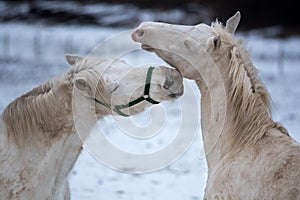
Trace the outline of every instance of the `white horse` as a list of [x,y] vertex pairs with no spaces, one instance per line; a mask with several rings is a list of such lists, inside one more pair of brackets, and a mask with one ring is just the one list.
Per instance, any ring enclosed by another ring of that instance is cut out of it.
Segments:
[[180,71],[184,77],[195,80],[201,92],[201,120],[204,145],[208,167],[208,178],[205,193],[205,199],[300,199],[300,146],[294,139],[289,136],[285,128],[271,119],[270,102],[270,96],[259,77],[256,69],[253,65],[242,41],[233,37],[240,20],[240,13],[238,12],[227,21],[225,26],[218,22],[213,22],[211,26],[202,23],[195,26],[188,26],[149,22],[143,22],[132,35],[133,40],[142,44],[142,48],[153,52]]
[[[85,112],[87,110],[93,112],[100,118],[114,113],[126,116],[141,112],[146,107],[162,101],[173,100],[183,93],[182,76],[177,70],[165,67],[148,67],[135,68],[119,60],[103,60],[91,58],[85,58],[68,55],[67,60],[73,67],[70,71],[38,87],[18,98],[8,105],[0,119],[0,200],[53,200],[70,199],[70,195],[67,177],[82,150],[82,141],[76,131],[74,120],[77,114],[73,110],[74,100],[79,102],[79,111]],[[87,130],[86,136],[93,125],[91,123]],[[87,120],[84,124],[90,124]]]

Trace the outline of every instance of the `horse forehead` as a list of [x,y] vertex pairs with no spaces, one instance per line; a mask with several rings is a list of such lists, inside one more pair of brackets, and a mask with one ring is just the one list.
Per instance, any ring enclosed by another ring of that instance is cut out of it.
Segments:
[[119,81],[126,77],[129,78],[134,75],[138,76],[142,75],[140,74],[141,70],[134,70],[138,68],[132,66],[121,60],[109,60],[106,62],[101,64],[98,69],[98,72],[103,80],[108,83],[112,81],[115,82],[115,81]]
[[206,24],[202,23],[197,25],[196,24],[195,29],[199,32],[200,32],[204,34],[213,34],[214,32],[212,27]]
[[97,73],[105,75],[112,75],[119,74],[119,75],[124,72],[133,69],[133,67],[129,65],[125,62],[121,60],[115,59],[109,59],[104,62],[98,64],[93,67],[93,68]]
[[180,34],[184,34],[184,35],[192,37],[192,38],[197,40],[200,39],[206,39],[215,35],[215,33],[212,27],[204,23],[192,26],[186,25],[180,25],[172,24],[157,22],[144,22],[139,26],[142,27],[151,27],[161,29],[162,32],[164,30],[162,29],[174,30],[174,31],[179,33]]
[[160,31],[169,30],[176,32],[180,34],[185,34],[196,31],[195,30],[195,26],[183,25],[172,24],[156,22],[149,22],[151,23],[146,23],[145,26],[152,27],[158,29]]
[[178,25],[171,25],[169,28],[174,30],[179,33],[182,34],[187,37],[190,37],[199,42],[204,43],[208,40],[207,39],[211,37],[216,35],[213,28],[206,24],[202,23],[194,26]]
[[205,24],[199,24],[195,26],[194,27],[193,31],[187,33],[188,35],[197,40],[201,39],[205,40],[211,37],[216,35],[212,27]]

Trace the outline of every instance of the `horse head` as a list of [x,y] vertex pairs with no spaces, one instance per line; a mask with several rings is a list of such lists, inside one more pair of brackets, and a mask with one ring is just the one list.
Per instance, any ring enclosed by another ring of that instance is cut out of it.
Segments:
[[70,65],[73,66],[76,72],[76,76],[74,79],[74,85],[76,89],[81,94],[97,104],[96,107],[96,112],[103,113],[103,110],[112,111],[122,116],[126,116],[138,113],[144,110],[145,107],[165,101],[174,100],[183,94],[182,76],[177,70],[161,66],[153,67],[155,66],[134,67],[121,60],[115,59],[102,59],[67,55],[67,60]]

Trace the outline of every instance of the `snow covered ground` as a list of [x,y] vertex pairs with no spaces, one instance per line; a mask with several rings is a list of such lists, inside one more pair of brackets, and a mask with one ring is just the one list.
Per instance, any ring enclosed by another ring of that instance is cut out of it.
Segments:
[[[98,43],[123,31],[122,29],[114,29],[84,26],[59,26],[29,25],[18,23],[2,23],[0,27],[0,113],[15,98],[41,83],[56,76],[69,69],[64,57],[64,53],[74,53],[86,56]],[[77,200],[85,199],[89,200],[100,199],[122,199],[126,200],[137,199],[151,200],[172,199],[186,199],[193,200],[202,199],[204,191],[207,174],[206,162],[201,155],[202,151],[201,135],[199,131],[189,149],[177,160],[171,165],[159,170],[143,174],[133,174],[116,171],[97,161],[84,149],[69,177],[72,199]],[[300,130],[298,126],[300,119],[300,108],[297,104],[300,97],[300,38],[295,37],[284,39],[267,39],[254,32],[253,33],[240,35],[247,43],[255,65],[261,71],[261,76],[268,88],[273,99],[274,109],[274,119],[283,123],[293,137],[300,141]],[[142,153],[156,151],[168,145],[175,138],[174,133],[178,127],[181,104],[188,103],[180,99],[172,103],[163,103],[162,107],[165,114],[165,121],[161,133],[148,140],[137,140],[123,134],[113,117],[106,118],[98,124],[103,127],[105,134],[113,144],[129,152]],[[139,51],[135,51],[123,57],[128,63],[135,65],[143,65],[149,63],[164,63],[152,54]],[[151,108],[143,113],[130,119],[137,125],[144,126],[151,122]],[[194,84],[189,81],[185,81],[186,89],[190,88],[190,98],[195,98],[199,107],[200,96]],[[193,121],[190,129],[197,129],[197,121]]]

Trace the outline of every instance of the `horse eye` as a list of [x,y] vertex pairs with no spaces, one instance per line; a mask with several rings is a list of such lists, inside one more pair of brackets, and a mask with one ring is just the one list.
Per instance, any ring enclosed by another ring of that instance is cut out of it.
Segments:
[[219,35],[217,36],[215,36],[213,40],[214,46],[215,48],[219,48],[221,44],[221,39]]

